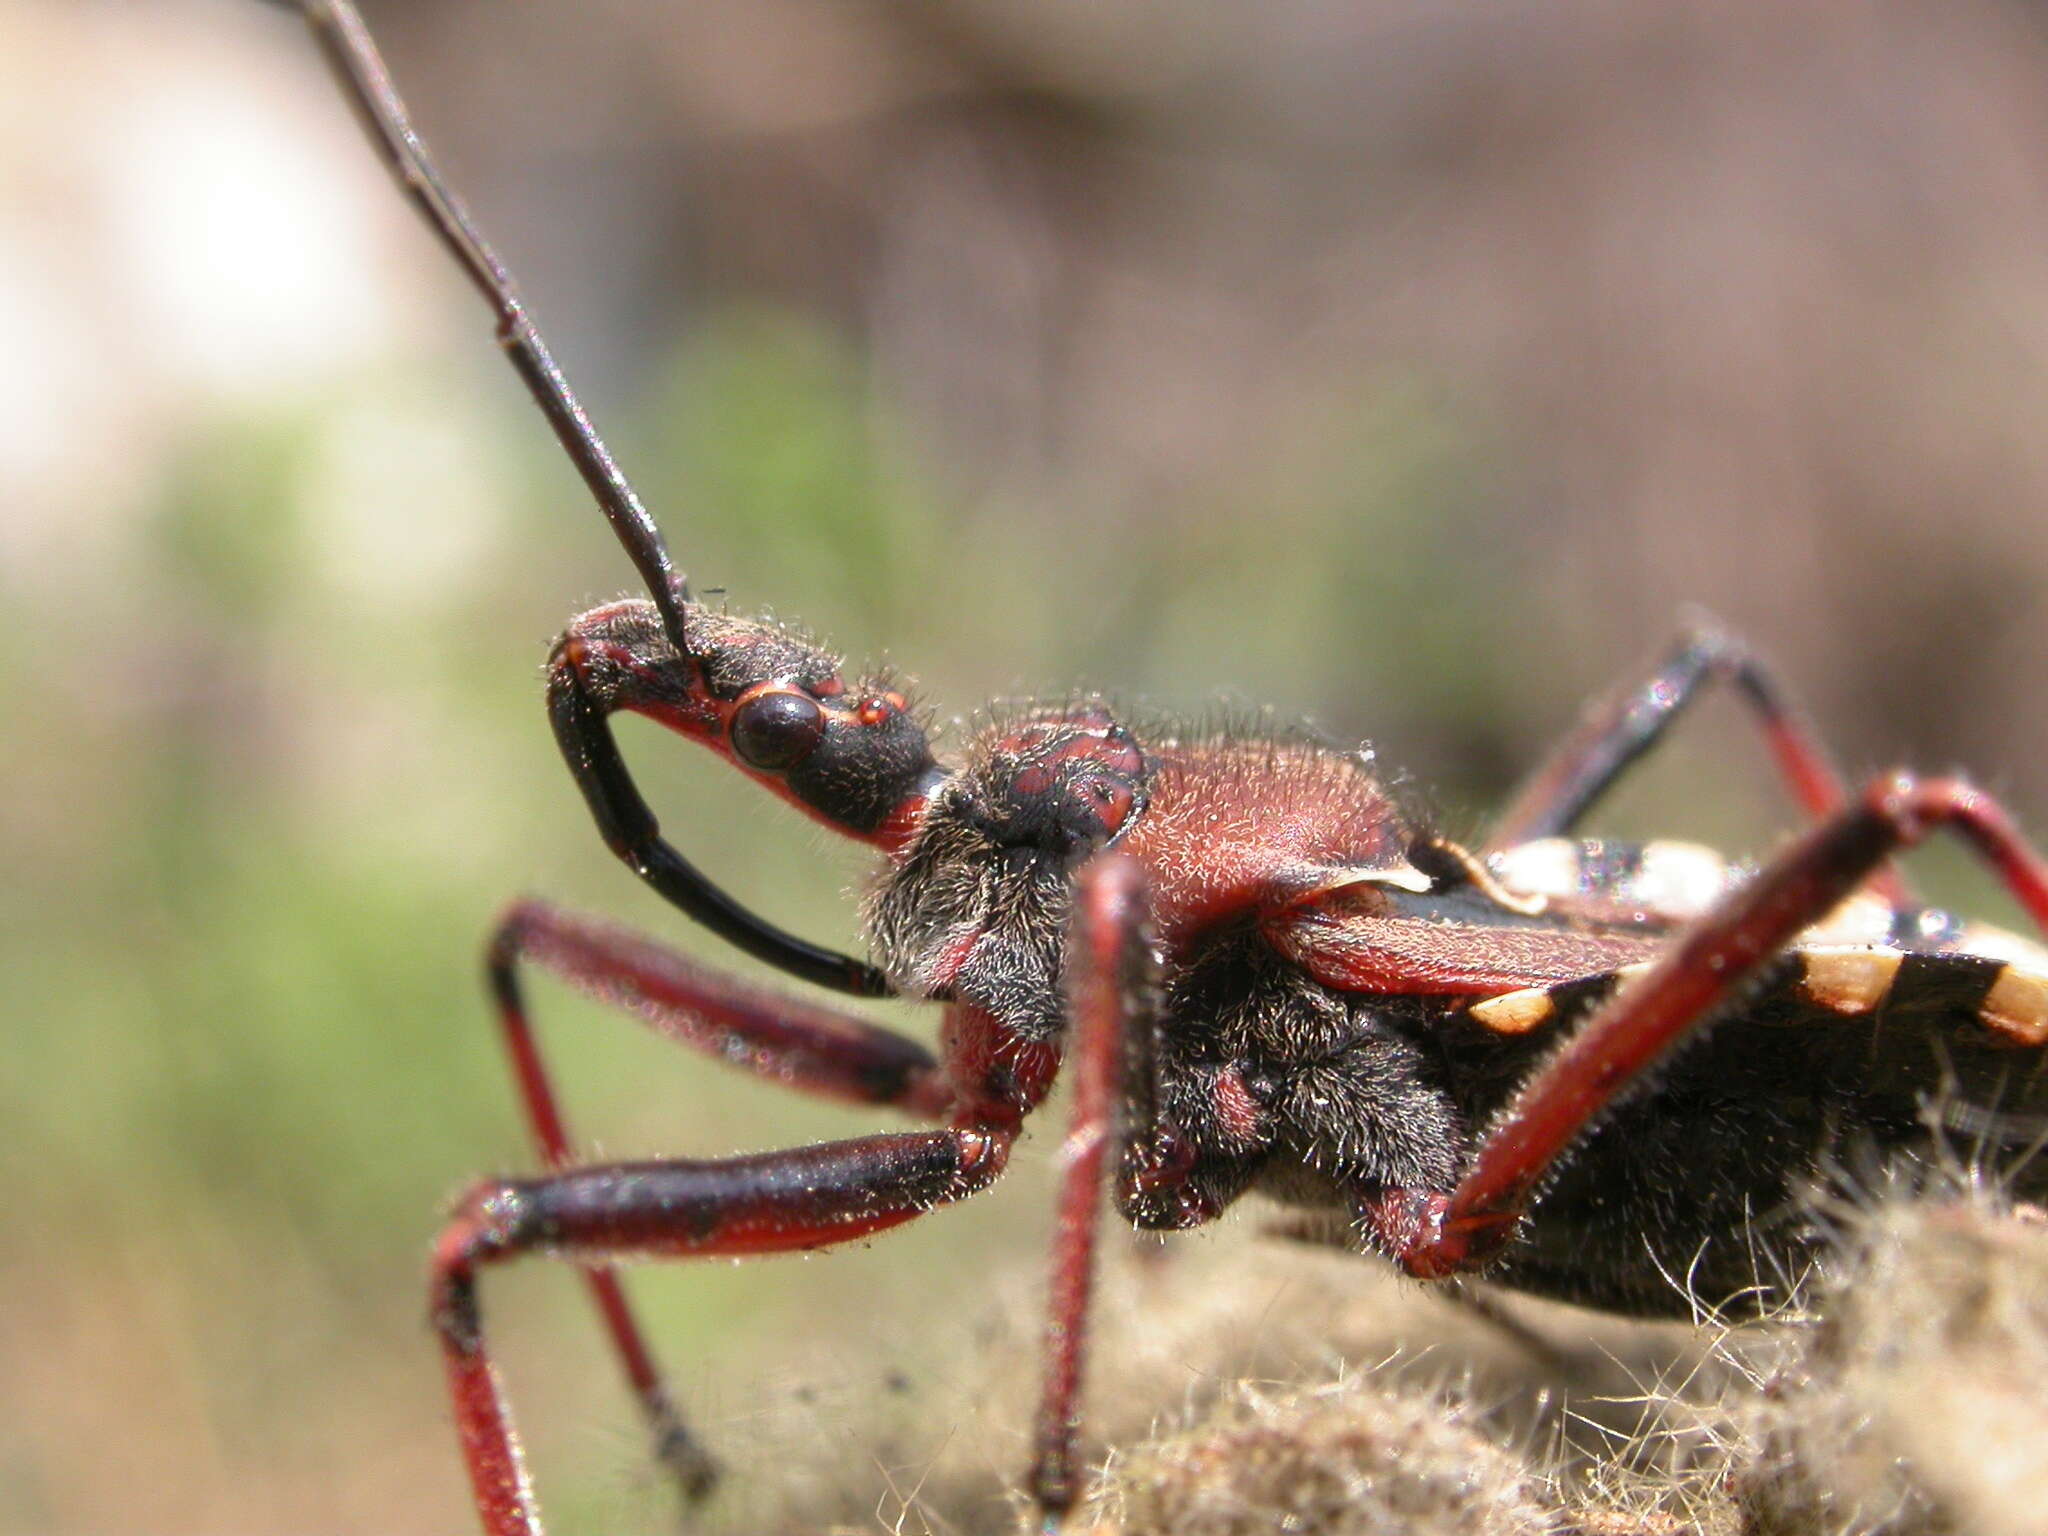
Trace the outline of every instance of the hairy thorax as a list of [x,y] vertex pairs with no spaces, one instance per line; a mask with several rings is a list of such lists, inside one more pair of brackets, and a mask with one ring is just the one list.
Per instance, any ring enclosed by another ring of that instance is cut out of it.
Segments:
[[869,939],[883,968],[907,992],[965,1002],[1036,1038],[1056,1034],[1064,1012],[1060,988],[1074,869],[1099,849],[1113,846],[1144,866],[1160,962],[1168,982],[1197,958],[1207,938],[1343,870],[1399,862],[1409,837],[1404,819],[1358,757],[1307,743],[1223,733],[1195,739],[1142,737],[1093,704],[1001,721],[983,731],[930,797],[921,821],[871,894],[865,909]]

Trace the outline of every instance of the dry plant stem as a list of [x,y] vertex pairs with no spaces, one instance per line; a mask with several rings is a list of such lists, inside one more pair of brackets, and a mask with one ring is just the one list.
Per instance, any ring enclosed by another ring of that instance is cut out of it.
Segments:
[[1484,1434],[1466,1405],[1443,1395],[1368,1379],[1340,1381],[1320,1388],[1276,1388],[1240,1383],[1193,1425],[1134,1447],[1114,1466],[1092,1511],[1104,1517],[1097,1529],[1129,1536],[1261,1536],[1278,1531],[1324,1536],[1555,1536],[1559,1521],[1523,1457]]
[[2048,1234],[1959,1171],[1919,1190],[1916,1179],[1846,1213],[1839,1271],[1827,1278],[1818,1326],[1808,1332],[1798,1358],[1777,1373],[1767,1394],[1747,1407],[1761,1440],[1739,1485],[1755,1536],[1786,1536],[1811,1530],[1881,1530],[1888,1536],[1927,1536],[1964,1530],[1975,1536],[2033,1536],[2041,1530],[2041,1428],[2048,1404]]

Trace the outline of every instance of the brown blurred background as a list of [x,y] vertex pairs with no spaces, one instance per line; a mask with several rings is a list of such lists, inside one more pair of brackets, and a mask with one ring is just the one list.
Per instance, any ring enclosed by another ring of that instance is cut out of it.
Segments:
[[[1706,604],[1780,662],[1855,768],[1966,765],[2048,829],[2048,720],[2037,706],[2048,601],[2048,17],[2035,5],[1186,4],[364,0],[407,96],[697,580],[911,672],[945,719],[993,697],[1087,685],[1187,711],[1256,700],[1406,766],[1465,830],[1575,708]],[[604,854],[547,739],[535,679],[548,638],[576,607],[627,589],[627,568],[490,344],[487,318],[385,182],[291,17],[248,0],[0,0],[0,777],[0,1180],[0,1532],[446,1531],[470,1520],[418,1304],[436,1206],[471,1174],[527,1162],[474,974],[493,909],[522,888],[581,902],[711,952]],[[816,1390],[850,1336],[973,1307],[990,1270],[1031,1271],[1043,1225],[1043,1138],[1015,1185],[861,1254],[634,1277],[698,1418],[742,1460],[757,1416]],[[569,1279],[538,1264],[494,1281],[488,1302],[559,1527],[660,1528],[632,1420]],[[757,1148],[872,1125],[731,1080],[551,991],[540,1002],[581,1132],[608,1155]],[[860,862],[648,732],[631,739],[678,842],[747,897],[806,933],[848,944]],[[1738,713],[1714,706],[1602,824],[1764,848],[1786,820]],[[1938,858],[1929,883],[1975,901],[1984,882]]]

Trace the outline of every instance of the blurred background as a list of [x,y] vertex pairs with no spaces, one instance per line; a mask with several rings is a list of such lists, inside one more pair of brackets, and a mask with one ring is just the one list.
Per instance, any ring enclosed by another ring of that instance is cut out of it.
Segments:
[[[1853,767],[1965,765],[2048,829],[2048,600],[2048,19],[2019,0],[1914,8],[1361,0],[1353,5],[957,0],[914,6],[788,0],[363,0],[405,93],[697,583],[905,669],[949,722],[993,698],[1087,686],[1187,712],[1255,701],[1402,764],[1465,832],[1578,706],[1665,641],[1686,603],[1705,604],[1780,663]],[[0,1532],[449,1531],[471,1521],[420,1304],[436,1210],[471,1176],[530,1162],[477,982],[480,939],[514,892],[543,892],[714,952],[608,858],[555,755],[540,711],[539,662],[571,612],[629,589],[627,566],[490,342],[487,316],[393,192],[289,15],[245,0],[0,0],[0,872]],[[776,1402],[811,1402],[863,1333],[914,1342],[921,1317],[970,1317],[993,1273],[1035,1274],[1045,1223],[1043,1134],[1009,1186],[867,1250],[812,1261],[644,1270],[633,1281],[694,1415],[737,1462]],[[558,1528],[652,1531],[670,1520],[577,1285],[538,1262],[492,1279],[485,1299]],[[535,999],[579,1135],[604,1155],[710,1154],[874,1127],[717,1072],[542,984]],[[678,843],[747,899],[805,934],[847,946],[864,863],[690,753],[629,727],[629,749]],[[1788,820],[1740,714],[1713,704],[1600,825],[1766,848]],[[1020,1402],[998,1412],[993,1462],[1021,1464]],[[1984,882],[1937,857],[1928,884],[1974,902]]]

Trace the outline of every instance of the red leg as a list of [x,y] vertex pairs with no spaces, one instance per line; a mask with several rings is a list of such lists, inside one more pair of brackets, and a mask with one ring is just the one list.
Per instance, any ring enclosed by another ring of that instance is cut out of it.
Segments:
[[1809,924],[1826,914],[1887,859],[1942,827],[1960,834],[1994,869],[2044,933],[2048,933],[2048,863],[2027,844],[1991,796],[1957,780],[1917,781],[1902,775],[1876,780],[1855,803],[1826,820],[1678,937],[1666,957],[1597,1012],[1526,1086],[1484,1143],[1470,1172],[1451,1195],[1414,1194],[1380,1216],[1383,1237],[1412,1274],[1438,1278],[1479,1267],[1505,1245],[1548,1170],[1602,1110]]
[[1086,1332],[1106,1163],[1116,1137],[1120,1108],[1135,1121],[1126,1134],[1148,1137],[1154,1121],[1152,1034],[1144,928],[1143,876],[1138,865],[1121,855],[1109,854],[1090,862],[1078,877],[1069,974],[1069,1057],[1073,1084],[1070,1129],[1060,1151],[1062,1174],[1054,1240],[1045,1349],[1046,1372],[1035,1432],[1035,1454],[1027,1485],[1052,1532],[1077,1496],[1075,1458]]
[[[1656,743],[1710,683],[1731,683],[1759,722],[1772,758],[1797,803],[1816,820],[1835,814],[1847,801],[1847,791],[1839,771],[1811,725],[1770,671],[1737,639],[1709,622],[1689,628],[1647,675],[1595,703],[1516,793],[1487,840],[1489,851],[1570,831],[1594,804]],[[1906,905],[1910,895],[1895,872],[1880,871],[1869,882],[1893,905]]]
[[536,1250],[587,1261],[623,1256],[742,1256],[820,1248],[895,1226],[983,1188],[1002,1172],[1011,1143],[1009,1134],[956,1129],[901,1133],[713,1162],[664,1162],[585,1167],[537,1179],[483,1183],[466,1197],[437,1241],[431,1272],[431,1318],[439,1337],[464,1454],[486,1536],[540,1536],[541,1523],[507,1408],[481,1330],[475,1287],[479,1268]]
[[[501,921],[488,951],[488,977],[526,1113],[545,1166],[557,1170],[572,1163],[570,1139],[525,1008],[515,968],[522,959],[541,964],[589,996],[626,1009],[658,1032],[736,1065],[827,1098],[902,1108],[930,1119],[939,1116],[949,1095],[930,1054],[912,1040],[825,1007],[755,991],[621,930],[567,916],[539,902],[517,902]],[[595,1303],[651,1430],[656,1460],[676,1476],[686,1502],[704,1497],[715,1482],[716,1463],[689,1432],[664,1383],[614,1271],[594,1264],[584,1270]]]
[[511,1031],[521,1007],[513,968],[521,958],[541,965],[589,997],[632,1012],[656,1032],[725,1062],[808,1093],[856,1105],[898,1108],[925,1119],[942,1120],[951,1108],[951,1092],[930,1051],[906,1036],[830,1007],[752,987],[611,925],[570,916],[537,901],[520,901],[506,913],[494,935],[487,958],[490,983]]

